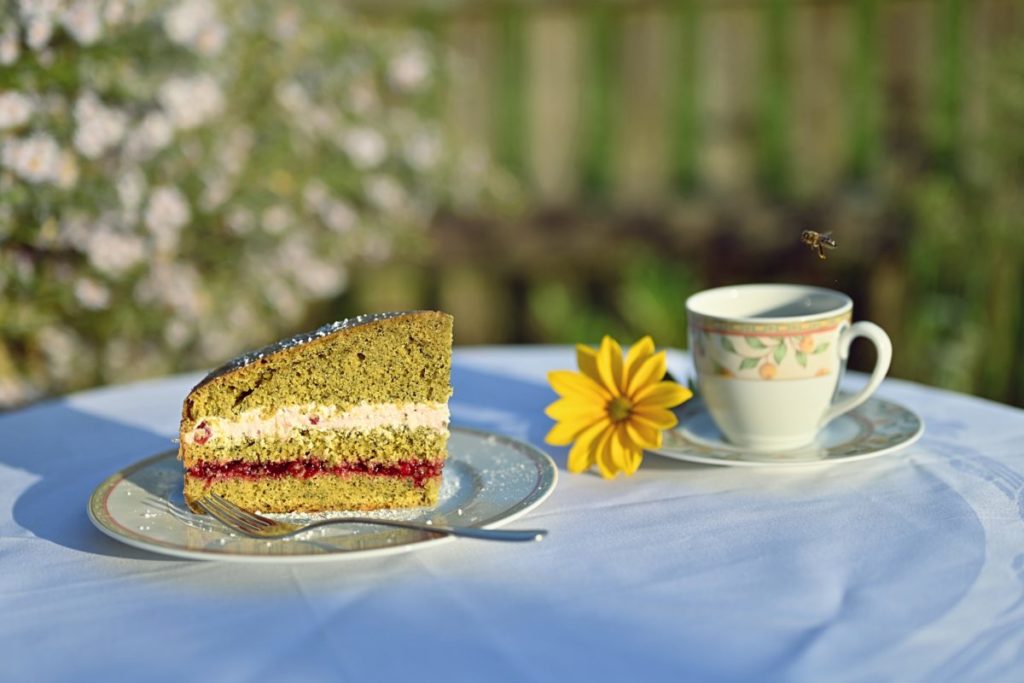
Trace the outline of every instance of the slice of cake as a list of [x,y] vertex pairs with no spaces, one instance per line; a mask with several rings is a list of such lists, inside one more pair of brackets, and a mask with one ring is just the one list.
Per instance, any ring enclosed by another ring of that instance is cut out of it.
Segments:
[[324,326],[240,357],[207,375],[186,397],[181,415],[179,457],[185,466],[184,498],[195,511],[195,501],[212,491],[251,511],[300,512],[428,506],[436,504],[447,450],[453,317],[439,312],[421,311],[368,315]]

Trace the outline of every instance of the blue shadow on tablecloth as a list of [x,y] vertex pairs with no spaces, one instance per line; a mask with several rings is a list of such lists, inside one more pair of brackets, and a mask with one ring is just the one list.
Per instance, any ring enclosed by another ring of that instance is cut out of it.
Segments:
[[44,403],[0,418],[0,428],[5,442],[0,452],[0,462],[40,477],[15,500],[13,512],[15,522],[38,537],[74,550],[116,557],[157,560],[166,558],[129,547],[110,539],[92,526],[86,513],[87,503],[92,492],[104,479],[126,466],[173,446],[166,436],[83,412],[62,400]]
[[545,407],[558,397],[546,384],[538,384],[456,365],[452,370],[453,395],[450,401],[453,425],[484,429],[529,442],[552,455],[560,468],[564,468],[566,449],[545,447],[544,437],[554,423],[543,412]]

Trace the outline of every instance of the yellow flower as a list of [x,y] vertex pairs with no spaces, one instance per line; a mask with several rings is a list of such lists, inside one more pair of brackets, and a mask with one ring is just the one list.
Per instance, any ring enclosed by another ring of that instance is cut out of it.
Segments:
[[576,347],[579,372],[566,370],[552,371],[547,375],[551,386],[561,398],[547,407],[546,414],[557,422],[545,438],[547,443],[558,446],[572,445],[568,458],[568,470],[575,473],[583,472],[596,464],[603,478],[614,478],[620,471],[632,476],[641,464],[644,450],[662,446],[662,431],[676,425],[678,420],[669,409],[689,399],[693,393],[674,382],[662,381],[667,369],[666,352],[655,353],[654,342],[648,335],[633,345],[624,360],[620,345],[609,336],[605,336],[598,351],[581,344]]

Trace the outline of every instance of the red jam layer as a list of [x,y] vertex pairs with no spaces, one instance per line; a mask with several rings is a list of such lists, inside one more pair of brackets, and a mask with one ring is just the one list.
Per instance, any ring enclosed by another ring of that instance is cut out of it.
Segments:
[[418,488],[424,486],[425,482],[441,475],[443,462],[421,461],[403,461],[395,465],[385,466],[366,463],[349,463],[341,465],[332,465],[320,459],[302,459],[289,461],[262,463],[238,460],[221,463],[201,462],[188,469],[189,476],[210,481],[228,478],[238,478],[251,479],[293,477],[306,479],[324,474],[343,476],[351,474],[368,474],[376,476],[411,477]]

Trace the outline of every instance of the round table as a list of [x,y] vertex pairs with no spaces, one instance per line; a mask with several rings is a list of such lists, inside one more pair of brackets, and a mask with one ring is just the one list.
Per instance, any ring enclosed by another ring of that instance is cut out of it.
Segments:
[[[555,398],[544,377],[550,369],[575,368],[571,347],[483,347],[456,349],[453,371],[452,424],[487,430],[530,442],[549,452],[560,468],[559,484],[547,502],[511,526],[548,528],[550,535],[541,543],[518,545],[459,540],[393,556],[311,564],[256,565],[179,560],[131,548],[103,535],[90,524],[84,508],[93,489],[115,471],[167,448],[177,430],[181,401],[199,375],[180,376],[76,394],[0,416],[0,680],[281,680],[287,681],[390,680],[853,680],[1024,680],[1024,410],[897,380],[886,380],[877,395],[911,409],[924,419],[926,433],[915,445],[879,458],[834,466],[770,469],[691,464],[648,454],[637,475],[606,481],[596,475],[565,472],[566,450],[542,443],[551,423],[542,410]],[[669,367],[678,378],[689,375],[689,357],[673,351]],[[864,378],[853,374],[844,381],[853,387]]]

